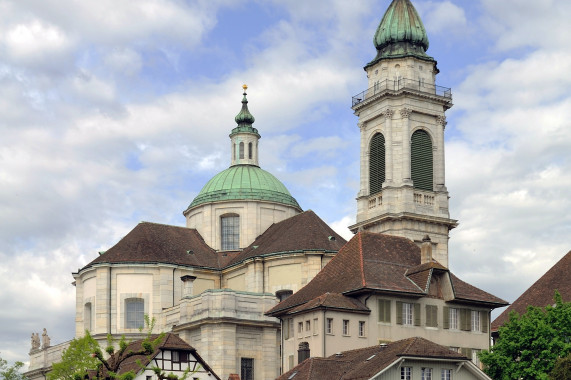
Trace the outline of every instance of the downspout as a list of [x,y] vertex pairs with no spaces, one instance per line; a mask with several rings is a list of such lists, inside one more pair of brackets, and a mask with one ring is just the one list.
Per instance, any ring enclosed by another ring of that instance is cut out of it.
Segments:
[[283,322],[283,318],[280,318],[280,333],[281,337],[280,356],[280,373],[283,373],[284,363],[283,364],[284,354],[284,345]]
[[323,337],[322,342],[322,354],[324,358],[326,357],[325,346],[326,348],[325,342],[326,344],[326,329],[325,331],[326,325],[326,309],[324,309],[323,312],[323,328],[322,333]]
[[111,334],[111,327],[112,299],[112,276],[111,278],[112,268],[110,264],[109,269],[109,283],[108,287],[109,291],[108,308],[108,314],[109,312],[108,319],[108,334]]
[[173,268],[172,279],[172,307],[176,306],[175,305],[175,272],[176,268],[177,267]]

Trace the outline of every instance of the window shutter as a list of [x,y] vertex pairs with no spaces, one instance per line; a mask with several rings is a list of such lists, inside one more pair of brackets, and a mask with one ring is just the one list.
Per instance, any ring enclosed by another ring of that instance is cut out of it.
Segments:
[[433,305],[426,305],[426,326],[432,327],[436,327],[438,326],[437,319],[437,306]]
[[379,322],[391,323],[390,313],[391,301],[389,300],[384,300],[380,299],[382,300],[378,300],[378,311],[379,315],[378,318]]
[[369,157],[369,194],[372,195],[378,193],[382,190],[382,184],[385,180],[385,137],[380,133],[376,133],[373,137],[370,144]]
[[428,133],[423,130],[416,130],[411,137],[411,178],[413,182],[413,187],[424,190],[433,191],[433,152],[431,139]]
[[385,322],[391,323],[391,301],[389,300],[385,300]]
[[471,310],[467,309],[460,309],[460,326],[461,330],[466,331],[470,331],[471,329],[471,324],[470,326],[471,320]]
[[449,320],[450,316],[449,307],[445,307],[447,306],[443,307],[443,328],[445,329],[449,329]]
[[402,325],[403,323],[403,302],[397,301],[396,302],[396,323]]
[[420,326],[421,324],[421,317],[420,308],[420,304],[416,303],[414,305],[414,325],[416,326]]
[[484,311],[485,312],[480,312],[481,326],[481,330],[483,333],[487,333],[488,332],[489,322],[488,313]]
[[470,359],[472,358],[472,349],[470,348],[461,348],[461,354],[465,356]]

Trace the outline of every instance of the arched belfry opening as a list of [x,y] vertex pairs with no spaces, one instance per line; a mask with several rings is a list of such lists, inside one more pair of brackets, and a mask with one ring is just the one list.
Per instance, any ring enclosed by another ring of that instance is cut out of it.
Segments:
[[378,193],[382,190],[382,185],[385,180],[385,139],[383,133],[376,133],[371,140],[369,150],[369,194],[372,195]]
[[429,134],[424,130],[419,129],[414,132],[411,138],[411,178],[413,182],[413,187],[422,190],[433,191],[433,154],[432,141]]

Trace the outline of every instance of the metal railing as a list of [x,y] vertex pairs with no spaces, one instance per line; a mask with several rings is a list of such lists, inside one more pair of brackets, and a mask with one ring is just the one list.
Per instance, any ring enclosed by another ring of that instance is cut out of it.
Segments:
[[379,93],[389,91],[394,92],[406,89],[434,95],[446,98],[452,100],[452,94],[450,88],[430,84],[426,84],[423,80],[417,80],[402,78],[397,80],[387,80],[377,83],[372,87],[352,97],[352,107]]

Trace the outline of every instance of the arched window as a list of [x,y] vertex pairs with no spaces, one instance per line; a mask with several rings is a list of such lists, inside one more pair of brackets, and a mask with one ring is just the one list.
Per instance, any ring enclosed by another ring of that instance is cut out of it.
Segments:
[[370,144],[369,157],[369,191],[370,195],[376,194],[382,190],[382,185],[385,180],[385,141],[384,136],[380,133],[376,133],[373,137]]
[[239,216],[235,214],[225,215],[221,217],[221,250],[238,250],[240,241],[239,230],[240,226],[239,220]]
[[413,133],[411,140],[411,178],[413,182],[413,187],[424,190],[433,191],[433,157],[432,142],[428,133],[423,130],[418,130]]
[[232,159],[234,159],[235,161],[236,157],[236,146],[233,142],[232,145]]
[[253,145],[251,141],[248,145],[248,155],[249,159],[252,159],[253,153],[252,149]]
[[240,142],[239,147],[239,157],[240,159],[244,159],[244,143],[242,142]]
[[85,329],[91,332],[93,327],[92,324],[92,304],[93,303],[89,302],[84,305],[84,329]]
[[126,298],[125,301],[125,328],[130,329],[136,329],[144,327],[144,299],[140,298]]

